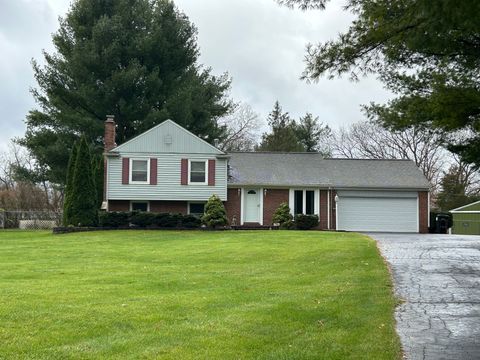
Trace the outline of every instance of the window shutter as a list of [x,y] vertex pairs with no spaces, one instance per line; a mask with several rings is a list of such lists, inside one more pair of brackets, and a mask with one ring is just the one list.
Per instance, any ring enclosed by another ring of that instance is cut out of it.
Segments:
[[158,163],[156,158],[151,158],[150,161],[150,185],[157,185],[157,173],[158,169],[157,165]]
[[215,171],[216,161],[212,159],[210,160],[208,160],[208,185],[211,186],[215,186]]
[[181,185],[188,185],[188,159],[181,159]]
[[122,184],[129,184],[129,167],[130,161],[129,163],[129,158],[123,158],[122,161]]

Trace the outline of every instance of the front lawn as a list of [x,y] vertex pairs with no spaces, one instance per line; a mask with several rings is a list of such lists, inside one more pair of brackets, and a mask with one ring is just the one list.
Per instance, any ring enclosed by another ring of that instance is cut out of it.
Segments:
[[125,231],[84,233],[54,236],[45,232],[18,232],[0,231],[0,358],[61,359],[127,358],[200,359],[400,359],[400,345],[394,329],[393,309],[395,305],[388,271],[377,251],[374,241],[362,235],[344,233],[264,231],[252,232],[195,232]]

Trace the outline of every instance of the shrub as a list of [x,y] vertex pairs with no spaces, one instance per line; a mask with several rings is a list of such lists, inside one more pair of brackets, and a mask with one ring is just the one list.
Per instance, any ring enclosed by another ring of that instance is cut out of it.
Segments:
[[290,228],[293,218],[290,212],[290,207],[289,209],[288,203],[284,202],[285,203],[281,203],[274,213],[272,219],[273,224],[278,224],[283,228]]
[[102,227],[111,227],[116,228],[129,227],[131,225],[142,228],[148,227],[173,228],[178,228],[182,227],[189,228],[199,228],[201,225],[201,221],[199,218],[192,215],[188,215],[164,213],[138,212],[99,212],[98,217],[98,224]]
[[131,213],[130,219],[130,223],[135,226],[142,227],[147,227],[151,226],[155,224],[156,214],[148,212],[140,212],[136,211]]
[[129,213],[125,212],[99,212],[99,226],[104,227],[112,227],[116,228],[121,227],[128,227],[129,225]]
[[218,196],[217,197],[215,194],[210,197],[205,206],[205,212],[201,219],[202,223],[214,229],[217,226],[223,226],[228,224],[228,220],[226,215],[226,211],[223,203]]
[[201,226],[201,220],[200,218],[193,215],[184,215],[182,221],[182,227],[189,228],[197,228]]
[[159,227],[164,228],[174,228],[179,226],[179,222],[178,215],[167,213],[159,213],[155,214],[154,224]]
[[295,216],[295,225],[296,229],[301,230],[308,230],[318,226],[319,222],[319,217],[316,215],[307,215],[299,214]]

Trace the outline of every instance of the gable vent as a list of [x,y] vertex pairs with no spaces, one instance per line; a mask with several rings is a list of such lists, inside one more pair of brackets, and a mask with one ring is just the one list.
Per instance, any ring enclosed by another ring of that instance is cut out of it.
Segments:
[[164,138],[164,143],[168,145],[172,144],[172,136],[170,135],[165,135]]

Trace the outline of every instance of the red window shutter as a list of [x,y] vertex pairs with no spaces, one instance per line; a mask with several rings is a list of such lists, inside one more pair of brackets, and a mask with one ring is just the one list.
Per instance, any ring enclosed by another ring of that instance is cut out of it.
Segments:
[[158,163],[156,158],[151,158],[150,161],[150,185],[157,185],[157,173],[158,169],[157,165]]
[[122,184],[129,184],[129,167],[130,161],[129,163],[129,158],[123,158],[122,161]]
[[188,159],[181,159],[181,185],[188,185]]
[[212,159],[213,160],[208,160],[208,185],[211,186],[215,186],[215,171],[216,161]]

